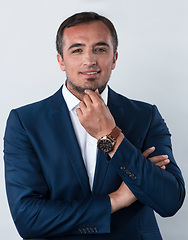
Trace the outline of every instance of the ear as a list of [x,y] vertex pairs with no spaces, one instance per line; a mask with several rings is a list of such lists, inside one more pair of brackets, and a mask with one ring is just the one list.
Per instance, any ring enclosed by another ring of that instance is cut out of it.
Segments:
[[114,70],[116,65],[116,62],[118,58],[118,53],[117,50],[114,54],[112,65],[111,69]]
[[57,53],[57,60],[60,66],[60,69],[63,71],[65,71],[65,66],[64,61],[59,53],[58,55]]

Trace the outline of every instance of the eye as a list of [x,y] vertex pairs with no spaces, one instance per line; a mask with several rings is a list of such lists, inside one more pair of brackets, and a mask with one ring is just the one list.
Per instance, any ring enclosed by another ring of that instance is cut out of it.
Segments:
[[106,49],[104,48],[95,48],[95,50],[93,51],[101,53],[106,52]]
[[82,49],[76,49],[71,52],[73,53],[81,53],[82,51]]

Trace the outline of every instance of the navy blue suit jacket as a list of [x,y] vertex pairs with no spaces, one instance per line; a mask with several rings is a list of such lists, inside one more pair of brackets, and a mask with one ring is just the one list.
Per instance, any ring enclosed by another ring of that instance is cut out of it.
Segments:
[[[172,153],[169,130],[156,107],[142,102],[130,100],[109,89],[108,106],[117,124],[122,130],[125,137],[112,159],[102,152],[98,152],[93,189],[91,193],[88,178],[78,143],[72,125],[67,106],[62,95],[61,87],[54,95],[44,100],[11,111],[7,123],[4,141],[5,145],[4,150],[6,186],[8,199],[12,216],[20,235],[25,239],[64,239],[79,240],[90,239],[105,240],[118,239],[137,240],[141,239],[148,240],[157,240],[162,239],[154,216],[154,210],[163,217],[172,216],[180,208],[183,202],[185,193],[183,179]],[[118,189],[123,179],[138,200],[129,207],[119,210],[111,215],[111,207],[108,194]],[[153,155],[167,154],[171,162],[164,171],[140,154],[148,148],[153,146],[157,147]]]

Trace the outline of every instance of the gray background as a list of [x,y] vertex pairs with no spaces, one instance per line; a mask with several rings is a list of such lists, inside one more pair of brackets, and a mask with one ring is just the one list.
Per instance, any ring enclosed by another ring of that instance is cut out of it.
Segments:
[[[65,75],[60,70],[56,60],[55,41],[56,32],[61,22],[68,16],[80,11],[95,11],[110,18],[115,25],[119,36],[119,57],[116,68],[113,72],[110,82],[110,86],[120,93],[132,98],[156,104],[172,133],[172,138],[174,154],[186,181],[188,180],[187,147],[188,124],[188,82],[188,0],[115,0],[73,0],[69,1],[57,0],[52,1],[46,0],[1,0],[0,5],[0,105],[1,112],[0,121],[0,134],[3,138],[6,119],[11,109],[42,99],[54,93],[64,81]],[[157,216],[160,227],[164,240],[188,240],[186,230],[188,219],[188,205],[186,200],[183,207],[174,217],[163,219]],[[0,194],[1,198],[0,211],[0,239],[6,240],[16,240],[20,238],[15,228],[9,212],[5,193],[4,180],[4,167],[3,159],[0,163]],[[3,148],[3,141],[1,147]]]

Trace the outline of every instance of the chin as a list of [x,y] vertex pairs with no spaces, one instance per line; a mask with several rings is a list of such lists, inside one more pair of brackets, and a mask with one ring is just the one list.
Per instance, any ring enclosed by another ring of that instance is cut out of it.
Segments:
[[97,86],[89,87],[89,86],[84,88],[84,90],[88,89],[94,91],[98,89],[100,94],[102,93],[106,86],[106,84],[103,86]]

